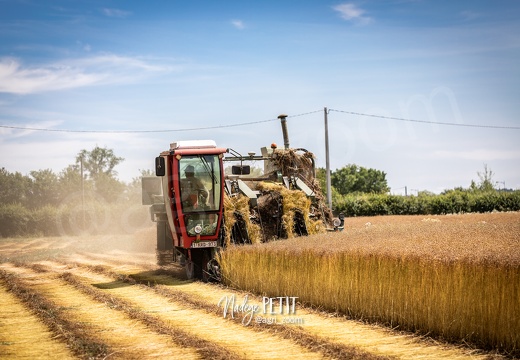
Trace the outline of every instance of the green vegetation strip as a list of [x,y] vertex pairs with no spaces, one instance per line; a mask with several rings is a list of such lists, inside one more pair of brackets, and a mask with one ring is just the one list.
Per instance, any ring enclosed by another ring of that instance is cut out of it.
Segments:
[[[139,321],[157,333],[170,336],[176,343],[182,346],[195,348],[202,358],[207,359],[223,360],[232,359],[241,359],[241,357],[223,347],[184,331],[178,328],[174,328],[164,323],[156,317],[148,315],[140,310],[136,309],[130,304],[124,300],[118,299],[98,289],[92,287],[85,284],[69,271],[60,275],[60,278],[84,293],[90,296],[96,300],[104,302],[114,309],[122,311],[131,318]],[[104,268],[95,266],[93,269],[102,269]]]
[[77,356],[83,359],[92,359],[103,358],[111,352],[107,345],[91,337],[89,328],[83,324],[70,321],[66,319],[62,309],[44,296],[38,292],[31,289],[18,277],[3,270],[0,270],[0,277],[4,282],[8,290],[22,301],[25,306],[35,313],[42,322],[54,333],[58,336],[63,337],[73,353]]
[[[265,331],[289,340],[314,352],[319,352],[328,357],[334,358],[345,359],[361,358],[370,360],[383,359],[389,359],[390,357],[376,355],[359,349],[353,346],[348,346],[331,342],[326,339],[310,334],[298,327],[279,324],[260,324],[253,321],[249,326],[256,331]],[[107,266],[85,266],[90,270],[113,278],[126,283],[133,284],[139,284],[151,289],[158,294],[171,300],[187,304],[199,309],[203,310],[210,314],[216,314],[222,311],[216,304],[210,304],[184,292],[155,285],[167,285],[172,281],[159,277],[163,275],[173,276],[175,272],[163,269],[147,272],[144,276],[122,274],[111,271]],[[241,324],[242,319],[238,317],[235,318],[229,317],[229,320]]]

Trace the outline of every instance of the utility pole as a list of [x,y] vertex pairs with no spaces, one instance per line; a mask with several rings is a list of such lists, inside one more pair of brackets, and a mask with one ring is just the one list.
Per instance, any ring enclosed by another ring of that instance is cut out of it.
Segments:
[[84,180],[83,161],[84,161],[83,154],[81,154],[80,159],[80,169],[81,181],[82,201],[82,231],[86,230],[85,229],[85,222],[86,224],[85,217],[85,201],[84,184]]
[[332,201],[331,186],[330,171],[329,150],[328,127],[328,112],[327,107],[324,107],[324,113],[325,135],[325,140],[326,162],[326,181],[327,201],[328,205],[332,210]]

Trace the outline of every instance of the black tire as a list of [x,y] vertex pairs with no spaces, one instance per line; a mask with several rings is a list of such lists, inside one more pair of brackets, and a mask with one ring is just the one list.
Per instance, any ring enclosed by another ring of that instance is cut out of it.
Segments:
[[202,250],[203,252],[201,258],[200,268],[201,270],[201,280],[204,282],[209,282],[211,279],[211,274],[209,270],[208,266],[210,259],[210,257],[207,250]]
[[[190,280],[193,279],[197,279],[202,280],[203,273],[202,268],[203,270],[203,259],[204,249],[191,249],[191,259],[186,259],[186,274]],[[187,267],[190,263],[189,268]]]
[[195,279],[196,275],[195,269],[196,267],[193,261],[187,259],[185,264],[186,276],[188,280],[192,280]]

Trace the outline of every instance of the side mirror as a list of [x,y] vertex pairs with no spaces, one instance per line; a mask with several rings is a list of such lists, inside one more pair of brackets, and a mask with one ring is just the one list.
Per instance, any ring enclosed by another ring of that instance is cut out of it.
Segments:
[[244,165],[240,166],[236,165],[233,165],[232,168],[232,174],[235,175],[249,175],[250,173],[250,166],[248,165]]
[[165,160],[164,158],[160,156],[155,158],[155,168],[156,176],[164,176],[165,174]]

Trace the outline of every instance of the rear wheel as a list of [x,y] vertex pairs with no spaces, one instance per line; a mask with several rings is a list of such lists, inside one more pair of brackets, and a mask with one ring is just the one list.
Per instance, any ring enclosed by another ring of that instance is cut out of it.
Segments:
[[173,241],[170,228],[168,222],[165,218],[165,214],[159,218],[156,227],[157,232],[156,235],[156,253],[157,265],[162,266],[171,264],[176,261],[176,256],[173,245]]
[[186,271],[186,275],[188,279],[203,279],[203,269],[204,249],[191,249],[190,254],[190,258],[186,257],[186,263],[185,267]]
[[196,279],[202,280],[203,282],[220,281],[220,270],[218,262],[212,257],[212,249],[197,249],[195,250],[191,250],[191,259],[186,259],[186,266],[185,264],[186,274],[187,278],[191,280]]
[[201,259],[201,280],[204,282],[209,282],[211,278],[210,270],[208,266],[209,264],[210,259],[207,251],[203,250],[203,253]]
[[185,265],[186,275],[188,280],[191,280],[195,278],[195,266],[192,260],[187,259]]

